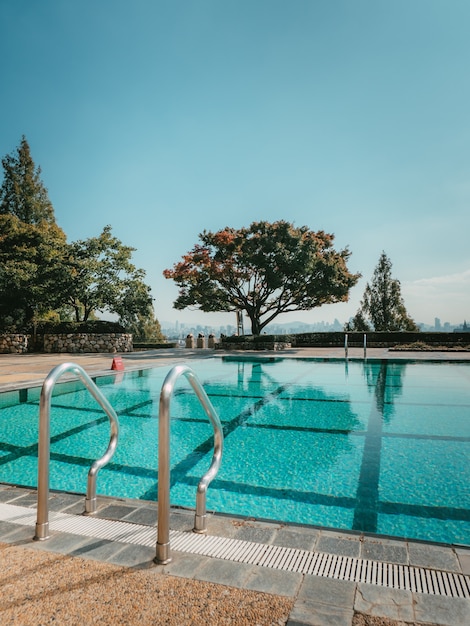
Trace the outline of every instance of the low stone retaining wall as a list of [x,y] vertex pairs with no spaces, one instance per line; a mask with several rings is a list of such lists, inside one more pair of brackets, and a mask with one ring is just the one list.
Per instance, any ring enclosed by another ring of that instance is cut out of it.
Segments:
[[104,353],[133,352],[132,334],[122,333],[105,333],[101,334],[85,333],[44,334],[44,352],[49,353]]
[[24,334],[4,334],[0,336],[0,353],[4,354],[7,353],[15,353],[19,354],[26,353],[28,349],[28,336]]

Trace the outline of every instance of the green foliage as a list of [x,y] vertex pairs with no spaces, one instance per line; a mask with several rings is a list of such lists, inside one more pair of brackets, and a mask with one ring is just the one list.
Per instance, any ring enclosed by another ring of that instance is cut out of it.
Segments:
[[127,326],[127,330],[132,333],[134,342],[160,343],[165,341],[165,337],[162,332],[158,319],[154,317],[153,311],[148,315],[138,314],[134,322]]
[[41,171],[39,167],[36,168],[31,156],[29,144],[23,135],[20,145],[14,154],[5,156],[2,160],[4,171],[4,178],[0,192],[0,214],[16,216],[22,222],[29,224],[40,224],[45,221],[50,224],[55,224],[54,212],[47,191],[42,182],[40,176]]
[[56,322],[52,321],[40,322],[37,326],[36,333],[61,334],[89,333],[93,334],[116,333],[124,333],[128,331],[119,323],[105,320],[89,320],[85,322]]
[[198,236],[202,243],[197,245],[172,268],[164,271],[164,276],[175,281],[180,289],[178,297],[174,304],[177,309],[196,307],[205,312],[245,310],[250,319],[253,335],[259,335],[264,327],[280,314],[293,311],[308,310],[321,305],[347,300],[350,288],[357,282],[359,275],[350,274],[346,264],[350,254],[349,250],[336,251],[333,247],[334,236],[321,231],[313,232],[305,226],[297,228],[285,221],[270,223],[262,221],[238,230],[228,227],[215,233],[205,231]]
[[40,317],[49,310],[59,306],[62,295],[60,290],[62,253],[65,245],[65,236],[57,226],[44,221],[38,224],[29,224],[21,221],[14,215],[5,214],[0,216],[0,325],[14,329],[20,329],[34,318]]
[[62,254],[65,244],[65,235],[55,222],[53,209],[46,190],[40,178],[40,168],[36,168],[31,157],[29,146],[24,136],[16,152],[3,158],[4,177],[0,191],[0,326],[7,329],[20,330],[34,319],[58,305],[60,298],[59,280]]
[[118,315],[122,324],[126,326],[137,321],[139,315],[147,316],[150,312],[152,304],[149,286],[142,281],[146,273],[132,264],[131,259],[133,248],[123,245],[121,241],[112,235],[111,228],[108,224],[103,230],[100,236],[74,242],[68,246],[65,262],[62,289],[65,303],[73,309],[76,321],[86,321],[94,311],[107,311]]
[[369,321],[375,331],[417,331],[418,329],[415,323],[407,313],[401,293],[400,281],[393,279],[391,273],[392,264],[387,255],[383,252],[375,269],[371,284],[366,286],[360,307],[352,321],[347,326],[346,330],[366,331],[370,330]]
[[27,140],[24,136],[16,152],[3,158],[4,177],[0,192],[0,329],[12,331],[23,330],[37,324],[39,320],[47,318],[67,319],[73,316],[78,321],[94,319],[97,312],[104,311],[117,314],[122,325],[127,327],[153,314],[150,287],[143,282],[145,272],[132,264],[131,257],[134,249],[124,245],[112,235],[110,226],[106,226],[98,237],[67,244],[65,235],[55,222],[53,207],[40,177],[40,168],[34,165]]
[[345,324],[344,329],[347,332],[352,331],[363,332],[367,332],[371,330],[371,326],[367,321],[365,317],[364,312],[361,307],[357,312],[354,317],[350,321]]
[[221,336],[221,343],[251,343],[255,344],[260,343],[291,343],[293,338],[292,336],[283,334],[281,335],[270,335],[265,334],[261,335],[245,335]]

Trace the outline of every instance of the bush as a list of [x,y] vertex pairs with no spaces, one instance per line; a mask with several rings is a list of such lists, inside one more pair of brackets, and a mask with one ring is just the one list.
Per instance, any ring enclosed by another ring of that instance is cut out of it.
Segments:
[[280,335],[234,335],[229,337],[221,335],[221,343],[228,343],[232,344],[239,343],[269,343],[291,343],[292,337],[284,334]]
[[[70,334],[86,333],[90,334],[119,333],[125,333],[126,331],[122,325],[116,322],[101,320],[91,320],[84,322],[40,322],[36,327],[36,334]],[[32,332],[33,328],[29,331]]]

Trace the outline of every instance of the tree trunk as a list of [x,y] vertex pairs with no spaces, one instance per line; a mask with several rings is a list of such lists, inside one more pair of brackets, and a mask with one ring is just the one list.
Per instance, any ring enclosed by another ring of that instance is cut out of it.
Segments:
[[258,318],[252,317],[250,315],[251,327],[251,331],[253,335],[260,335],[262,327]]

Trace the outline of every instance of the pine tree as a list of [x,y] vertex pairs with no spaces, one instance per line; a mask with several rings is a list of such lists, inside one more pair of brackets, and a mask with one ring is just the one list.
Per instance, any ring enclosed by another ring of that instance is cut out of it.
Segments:
[[417,331],[418,329],[412,318],[408,314],[401,293],[400,282],[391,276],[392,263],[383,251],[374,272],[371,284],[367,283],[359,309],[352,321],[348,325],[348,330],[354,330],[361,331],[370,329],[369,321],[375,331]]
[[43,184],[40,175],[41,171],[40,167],[36,167],[31,156],[29,144],[23,135],[20,145],[15,152],[2,158],[4,173],[4,178],[0,192],[0,214],[16,216],[20,221],[29,224],[39,224],[44,221],[50,224],[55,224],[54,211],[46,189]]
[[65,248],[66,238],[64,233],[55,222],[53,207],[40,177],[40,168],[35,166],[25,137],[24,136],[15,154],[8,155],[2,159],[4,177],[0,192],[0,327],[15,329],[27,329],[34,319],[61,304],[62,296],[60,286],[61,282],[63,253]]

